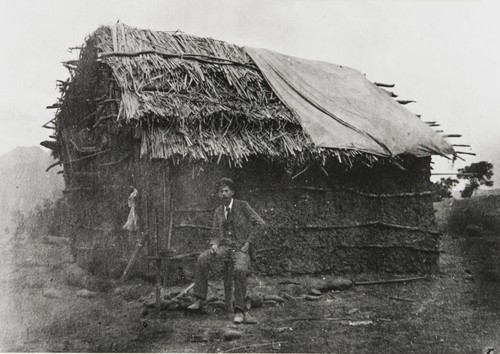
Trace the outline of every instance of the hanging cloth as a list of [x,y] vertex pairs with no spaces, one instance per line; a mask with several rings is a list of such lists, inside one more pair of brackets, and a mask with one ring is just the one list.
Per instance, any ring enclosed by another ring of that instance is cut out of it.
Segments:
[[128,205],[130,209],[130,211],[128,215],[127,221],[123,227],[123,229],[130,231],[137,231],[138,229],[138,218],[136,210],[136,205],[135,200],[138,194],[137,188],[136,190],[134,187],[133,191],[128,198]]

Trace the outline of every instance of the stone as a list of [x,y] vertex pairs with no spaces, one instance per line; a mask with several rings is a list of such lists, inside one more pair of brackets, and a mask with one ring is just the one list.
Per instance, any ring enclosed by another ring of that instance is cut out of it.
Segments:
[[372,325],[373,323],[373,321],[371,320],[365,320],[363,321],[350,321],[347,323],[351,326],[361,326]]
[[311,289],[309,289],[310,296],[311,295],[318,296],[322,295],[322,292],[320,290],[313,288]]
[[268,295],[264,296],[264,301],[271,301],[280,302],[280,303],[284,302],[284,299],[281,297],[277,295]]
[[349,315],[353,314],[359,311],[359,308],[354,308],[349,310],[345,313],[347,313]]
[[349,289],[353,284],[351,280],[346,278],[334,276],[330,276],[326,277],[327,286],[328,290],[339,290],[341,291]]
[[276,301],[272,300],[265,300],[263,303],[264,306],[271,307],[275,307],[278,303]]
[[62,297],[62,293],[59,290],[51,288],[49,288],[43,290],[42,295],[43,296],[47,298],[60,298]]
[[321,299],[321,297],[319,296],[305,295],[305,300],[312,301],[317,301]]
[[227,328],[229,329],[224,330],[223,335],[224,340],[229,341],[235,340],[241,338],[243,334],[243,332],[231,328]]

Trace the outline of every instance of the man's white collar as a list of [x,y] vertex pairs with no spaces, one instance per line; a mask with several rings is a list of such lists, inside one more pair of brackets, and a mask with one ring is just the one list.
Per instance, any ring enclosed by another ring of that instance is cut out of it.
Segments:
[[229,210],[232,210],[233,202],[234,199],[232,197],[231,200],[228,206],[226,206],[226,209],[229,208]]

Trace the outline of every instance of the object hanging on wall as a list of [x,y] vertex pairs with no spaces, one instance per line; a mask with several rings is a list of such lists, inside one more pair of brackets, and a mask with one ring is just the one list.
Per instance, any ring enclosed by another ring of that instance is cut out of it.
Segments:
[[132,186],[133,190],[132,192],[128,198],[128,205],[130,209],[130,211],[128,215],[127,221],[123,227],[123,229],[130,231],[137,231],[138,229],[137,223],[138,219],[137,213],[136,210],[136,204],[135,200],[138,195],[138,190],[133,187]]

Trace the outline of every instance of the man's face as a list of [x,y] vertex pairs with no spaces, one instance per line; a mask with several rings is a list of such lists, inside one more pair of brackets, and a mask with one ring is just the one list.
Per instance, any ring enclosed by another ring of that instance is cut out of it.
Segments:
[[219,193],[224,203],[224,204],[228,205],[230,201],[234,194],[234,191],[230,188],[228,186],[224,186],[220,189]]

